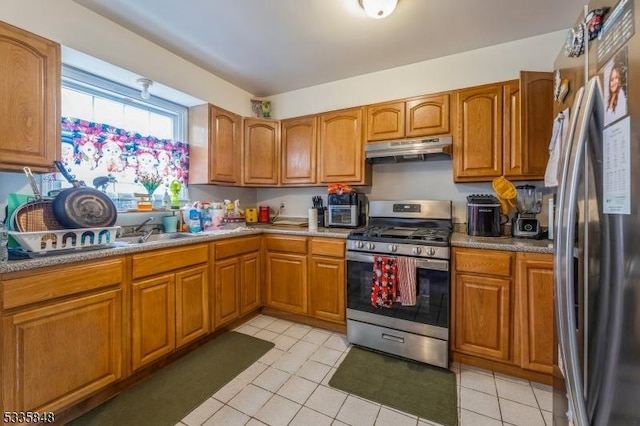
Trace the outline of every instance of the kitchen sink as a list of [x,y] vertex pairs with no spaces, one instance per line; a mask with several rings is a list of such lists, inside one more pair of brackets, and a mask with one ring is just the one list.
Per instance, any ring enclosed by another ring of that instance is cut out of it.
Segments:
[[116,242],[123,242],[131,244],[142,244],[161,241],[167,241],[172,240],[189,238],[193,238],[193,235],[185,233],[154,233],[147,237],[146,241],[140,242],[141,236],[135,236],[123,237],[117,238]]

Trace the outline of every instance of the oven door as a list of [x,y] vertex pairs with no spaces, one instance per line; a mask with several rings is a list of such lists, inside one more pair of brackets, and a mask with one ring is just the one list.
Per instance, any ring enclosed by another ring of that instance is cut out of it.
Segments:
[[[371,318],[371,314],[415,323],[424,324],[442,329],[448,329],[449,321],[449,303],[450,285],[449,264],[448,260],[430,259],[417,259],[416,281],[416,306],[403,306],[399,303],[394,303],[391,308],[381,308],[372,306],[371,300],[373,273],[373,255],[347,251],[347,309],[359,318],[366,317]],[[384,320],[380,323],[389,323]],[[400,256],[389,256],[398,258]]]

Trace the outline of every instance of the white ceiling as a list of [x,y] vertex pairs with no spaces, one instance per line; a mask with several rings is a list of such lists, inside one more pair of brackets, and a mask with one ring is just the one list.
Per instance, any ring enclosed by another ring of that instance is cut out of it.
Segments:
[[268,96],[333,81],[565,29],[574,24],[585,2],[580,0],[399,0],[396,11],[388,18],[377,20],[366,17],[356,0],[74,0],[80,4],[110,19],[241,88],[257,96]]

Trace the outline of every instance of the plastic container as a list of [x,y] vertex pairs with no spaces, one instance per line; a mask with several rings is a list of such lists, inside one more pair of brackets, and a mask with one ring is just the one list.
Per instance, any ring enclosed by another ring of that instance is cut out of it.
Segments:
[[189,209],[189,213],[188,224],[189,232],[193,233],[197,233],[202,231],[200,210],[196,207],[192,207]]

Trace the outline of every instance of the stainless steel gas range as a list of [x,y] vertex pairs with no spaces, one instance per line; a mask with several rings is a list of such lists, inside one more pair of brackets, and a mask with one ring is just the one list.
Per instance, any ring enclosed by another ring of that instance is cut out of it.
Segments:
[[347,338],[351,343],[441,367],[448,368],[450,293],[450,237],[452,229],[452,201],[416,200],[389,201],[385,200],[371,200],[369,204],[368,226],[352,230],[347,239]]

